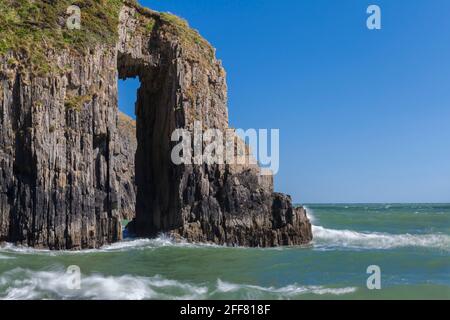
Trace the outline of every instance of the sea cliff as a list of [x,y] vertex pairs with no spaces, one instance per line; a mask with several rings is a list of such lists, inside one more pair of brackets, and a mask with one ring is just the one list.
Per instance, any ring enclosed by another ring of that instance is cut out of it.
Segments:
[[[171,14],[157,12],[141,7],[133,1],[24,1],[4,0],[0,7],[0,241],[53,249],[73,249],[96,248],[122,239],[122,218],[134,218],[129,228],[139,237],[153,237],[162,232],[191,241],[243,246],[271,246],[304,244],[312,240],[311,225],[303,208],[294,208],[290,197],[273,191],[273,177],[262,176],[260,168],[255,164],[174,165],[170,157],[172,147],[171,134],[177,128],[192,130],[196,120],[206,128],[228,129],[226,74],[211,45],[183,20]],[[141,85],[137,94],[136,123],[130,126],[118,111],[117,78],[139,77]],[[67,7],[75,4],[82,10],[81,30],[67,30]]]

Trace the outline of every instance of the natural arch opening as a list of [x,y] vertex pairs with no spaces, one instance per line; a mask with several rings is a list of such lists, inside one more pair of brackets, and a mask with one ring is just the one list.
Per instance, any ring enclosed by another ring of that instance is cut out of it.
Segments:
[[[136,101],[136,128],[137,146],[135,158],[136,204],[136,216],[127,230],[141,237],[153,237],[162,232],[191,241],[250,246],[272,246],[282,244],[299,244],[307,242],[310,237],[310,228],[304,210],[294,210],[289,196],[273,193],[272,179],[261,179],[261,170],[257,165],[247,164],[241,165],[227,164],[185,163],[177,165],[171,160],[171,150],[178,143],[170,140],[175,129],[183,129],[194,135],[197,123],[201,130],[214,129],[226,131],[228,127],[227,92],[224,69],[214,55],[214,49],[182,20],[172,15],[140,11],[136,14],[136,8],[126,8],[121,11],[117,63],[119,79],[138,78],[140,83]],[[203,147],[207,142],[201,141]]]
[[120,196],[119,203],[120,216],[122,221],[122,225],[126,226],[135,216],[136,191],[135,174],[135,156],[137,148],[136,126],[135,115],[136,93],[140,85],[139,78],[129,78],[125,80],[118,80],[118,104],[119,110],[117,126],[117,132],[120,143],[114,159],[116,169],[115,171],[116,175],[117,187]]
[[118,79],[118,104],[119,112],[122,113],[135,120],[136,118],[135,110],[137,97],[137,91],[140,86],[140,80],[136,77],[137,78]]
[[[178,105],[177,96],[177,85],[175,68],[169,63],[161,63],[157,65],[150,66],[139,59],[133,58],[128,54],[118,53],[118,74],[119,80],[134,79],[134,85],[138,86],[135,107],[135,114],[136,150],[134,160],[136,194],[135,195],[135,218],[132,230],[136,234],[144,236],[153,236],[164,230],[169,230],[180,225],[181,221],[178,214],[170,214],[179,212],[180,207],[178,203],[178,187],[176,181],[176,174],[170,160],[171,140],[170,142],[171,133],[184,117],[177,114],[176,105]],[[121,134],[119,125],[119,135]]]

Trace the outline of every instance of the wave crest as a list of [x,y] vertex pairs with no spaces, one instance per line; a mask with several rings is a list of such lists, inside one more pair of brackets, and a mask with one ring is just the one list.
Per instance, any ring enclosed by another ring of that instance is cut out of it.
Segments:
[[166,299],[203,299],[208,291],[206,287],[194,285],[173,280],[164,279],[160,276],[148,277],[133,276],[129,275],[119,276],[104,276],[100,274],[95,274],[81,277],[81,285],[79,290],[70,289],[68,284],[72,279],[70,275],[63,271],[34,271],[27,269],[18,268],[5,272],[0,277],[0,298],[8,300],[22,299],[93,299],[110,300],[114,299],[123,300]]
[[403,247],[424,247],[447,250],[450,250],[450,236],[443,234],[398,234],[376,233],[366,233],[347,230],[328,229],[321,226],[313,226],[314,245],[321,247],[339,247],[361,249],[387,249]]
[[319,222],[318,221],[315,215],[313,210],[310,208],[304,205],[303,207],[305,210],[308,218],[312,224],[317,223],[315,222]]
[[0,275],[0,299],[12,300],[17,299],[23,300],[50,299],[87,299],[116,300],[173,299],[188,300],[203,299],[213,299],[234,297],[249,299],[294,299],[306,294],[319,295],[341,295],[356,292],[356,287],[334,288],[329,288],[321,286],[302,286],[294,284],[279,288],[226,282],[219,279],[213,285],[197,284],[164,278],[158,275],[150,277],[128,275],[120,276],[106,276],[99,274],[93,274],[81,277],[81,285],[79,290],[71,290],[68,285],[71,280],[71,276],[62,270],[44,271],[36,271],[20,268],[16,268]]
[[151,239],[140,238],[136,239],[128,239],[108,245],[103,246],[97,249],[71,250],[60,250],[56,251],[45,249],[38,249],[26,246],[17,245],[9,243],[0,244],[0,251],[5,253],[26,254],[41,254],[53,256],[73,254],[105,253],[110,252],[123,252],[131,250],[147,250],[169,247],[194,248],[226,248],[226,246],[221,246],[213,244],[203,243],[189,243],[185,241],[175,241],[170,237],[163,234],[158,237]]
[[273,287],[265,287],[254,285],[242,284],[238,284],[226,282],[219,279],[217,285],[217,291],[225,293],[238,292],[245,296],[248,299],[260,299],[265,298],[269,295],[273,295],[273,298],[282,298],[284,299],[295,298],[296,296],[308,294],[323,295],[327,294],[334,295],[339,295],[352,293],[356,291],[357,287],[331,288],[320,286],[301,286],[296,284],[288,285],[284,287],[277,288]]
[[15,257],[14,257],[3,255],[0,254],[0,260],[6,260],[15,259]]

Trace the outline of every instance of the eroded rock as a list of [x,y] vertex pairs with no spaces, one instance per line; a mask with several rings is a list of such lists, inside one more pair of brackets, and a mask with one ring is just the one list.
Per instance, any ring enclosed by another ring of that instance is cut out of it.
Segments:
[[[181,19],[142,8],[130,1],[124,1],[124,5],[110,21],[117,21],[118,30],[116,42],[98,42],[79,48],[67,47],[57,50],[46,47],[46,57],[51,64],[50,70],[36,70],[28,53],[12,50],[0,55],[0,240],[53,249],[95,248],[105,244],[121,240],[121,218],[132,218],[136,206],[136,216],[132,226],[138,236],[149,237],[165,232],[193,241],[245,246],[303,245],[311,240],[311,226],[303,208],[294,209],[290,197],[273,192],[273,179],[261,175],[257,165],[173,165],[170,155],[174,142],[170,141],[172,130],[179,128],[193,130],[194,122],[200,120],[204,128],[228,129],[227,89],[224,69],[215,57],[213,48]],[[136,140],[130,138],[131,127],[125,128],[117,107],[117,78],[139,77],[141,83],[136,104]],[[135,147],[136,157],[132,159]]]

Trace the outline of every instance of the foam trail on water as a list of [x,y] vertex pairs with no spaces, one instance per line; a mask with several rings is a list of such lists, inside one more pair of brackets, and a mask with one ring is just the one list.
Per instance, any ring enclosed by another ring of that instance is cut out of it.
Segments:
[[340,295],[352,293],[356,291],[357,287],[331,288],[320,286],[303,286],[296,284],[288,285],[284,287],[277,288],[273,287],[265,287],[254,285],[242,284],[238,284],[226,282],[219,279],[217,285],[217,291],[224,293],[231,293],[235,292],[240,293],[248,299],[256,299],[265,297],[268,295],[273,295],[273,297],[287,299],[306,294],[325,295],[323,294]]
[[63,271],[33,271],[28,269],[16,268],[0,275],[0,298],[9,300],[20,299],[100,299],[109,300],[113,299],[126,300],[159,299],[203,299],[208,291],[206,287],[163,278],[161,276],[147,277],[143,277],[127,275],[121,276],[106,276],[99,274],[94,274],[81,277],[80,289],[74,290],[69,286],[72,278],[68,274]]
[[319,247],[329,247],[333,248],[338,247],[362,249],[387,249],[403,247],[425,247],[446,250],[450,250],[450,236],[443,234],[405,234],[369,233],[359,232],[348,230],[342,230],[328,229],[321,226],[312,226],[315,245]]
[[7,256],[5,255],[1,255],[0,253],[0,260],[5,260],[14,259],[14,257]]
[[63,250],[55,251],[44,249],[36,249],[31,247],[15,245],[10,243],[6,243],[0,246],[0,252],[19,254],[48,255],[52,256],[76,254],[104,253],[113,252],[122,252],[132,250],[144,250],[149,249],[149,250],[167,247],[192,248],[225,248],[227,247],[213,244],[194,243],[190,243],[183,241],[176,241],[166,235],[163,234],[158,237],[151,239],[130,239],[104,246],[100,248],[96,249],[72,250]]
[[0,244],[0,252],[8,253],[21,254],[44,254],[53,256],[57,254],[58,251],[52,251],[47,249],[38,249],[30,247],[19,245],[15,245],[11,243],[4,243]]
[[236,284],[218,279],[216,283],[204,284],[195,284],[184,281],[167,279],[159,275],[148,277],[128,275],[118,276],[106,276],[101,274],[81,275],[80,288],[75,290],[70,286],[73,282],[71,276],[63,270],[36,271],[22,268],[16,268],[0,274],[0,299],[14,300],[57,299],[82,299],[125,300],[162,299],[205,299],[226,298],[236,294],[249,299],[267,298],[274,299],[293,299],[306,294],[321,295],[341,295],[356,292],[356,287],[334,288],[329,288],[321,286],[303,286],[294,284],[278,288],[244,284]]

